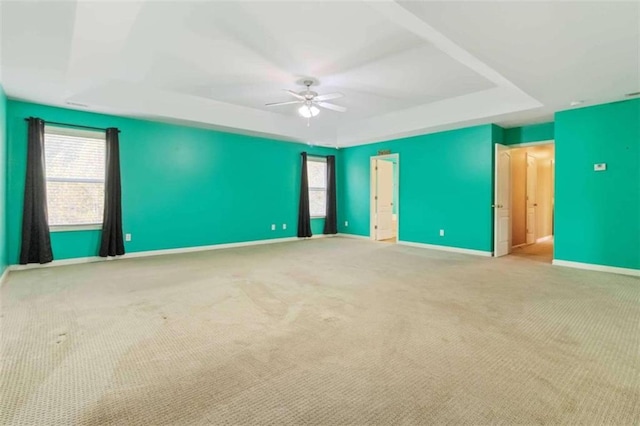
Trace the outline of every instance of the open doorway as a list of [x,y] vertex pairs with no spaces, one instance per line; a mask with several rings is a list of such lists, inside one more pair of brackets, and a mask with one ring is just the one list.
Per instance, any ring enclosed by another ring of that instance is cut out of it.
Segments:
[[373,240],[393,243],[397,242],[399,226],[399,154],[391,154],[371,157],[370,224],[370,236]]
[[495,256],[511,255],[551,264],[553,258],[554,212],[554,183],[555,147],[552,141],[542,143],[507,146],[498,145],[496,151],[496,201],[494,205],[496,218],[495,229]]

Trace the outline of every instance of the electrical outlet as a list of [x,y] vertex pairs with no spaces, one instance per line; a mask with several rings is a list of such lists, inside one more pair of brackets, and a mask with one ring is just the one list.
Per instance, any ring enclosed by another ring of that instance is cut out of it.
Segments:
[[287,229],[287,227],[286,223],[282,225],[282,229],[285,230]]
[[125,233],[125,241],[131,241],[131,237],[132,239],[131,233],[127,233],[126,235]]
[[442,238],[445,234],[445,231],[442,229],[440,229],[439,234]]
[[274,224],[271,225],[271,230],[274,231],[276,230],[276,225]]
[[345,227],[348,227],[348,221],[345,221]]

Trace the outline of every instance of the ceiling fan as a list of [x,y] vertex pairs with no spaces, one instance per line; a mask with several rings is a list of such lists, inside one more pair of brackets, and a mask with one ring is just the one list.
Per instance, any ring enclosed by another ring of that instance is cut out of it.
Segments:
[[345,95],[337,92],[321,95],[314,91],[309,90],[314,81],[306,80],[303,82],[307,89],[298,93],[291,90],[284,90],[297,99],[293,101],[270,103],[265,104],[268,107],[295,104],[303,104],[297,109],[300,115],[308,120],[307,125],[309,125],[309,119],[316,116],[320,113],[319,107],[339,112],[346,112],[347,108],[324,101],[341,98]]

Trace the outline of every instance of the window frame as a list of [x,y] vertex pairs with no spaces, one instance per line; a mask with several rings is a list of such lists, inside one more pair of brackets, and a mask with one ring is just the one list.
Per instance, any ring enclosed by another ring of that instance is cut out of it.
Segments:
[[327,161],[326,157],[309,155],[307,158],[307,176],[308,174],[308,163],[310,162],[323,163],[325,167],[325,182],[324,187],[313,187],[308,184],[309,201],[311,198],[311,191],[323,191],[325,194],[325,210],[324,214],[320,215],[310,215],[311,219],[326,219],[326,205],[327,201],[326,196],[328,188],[327,189],[328,184],[327,179],[327,174],[328,170],[326,170],[327,165]]
[[[106,134],[102,132],[94,130],[87,130],[59,125],[53,125],[45,124],[44,135],[44,150],[46,155],[47,134],[62,136],[77,137],[100,140],[104,142],[104,157],[106,163]],[[100,219],[100,222],[92,223],[70,224],[49,225],[49,230],[51,233],[58,232],[101,230],[103,226],[103,219]],[[70,178],[66,179],[57,177],[53,178],[48,177],[45,167],[45,186],[49,182],[69,182],[92,183],[103,183],[103,196],[106,189],[106,168],[105,175],[103,179],[87,178]],[[48,184],[47,186],[47,214],[49,209]]]

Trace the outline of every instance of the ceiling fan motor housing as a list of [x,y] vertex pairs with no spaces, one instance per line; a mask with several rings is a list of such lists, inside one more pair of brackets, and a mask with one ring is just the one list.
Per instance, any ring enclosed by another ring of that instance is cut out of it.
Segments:
[[343,97],[344,95],[338,92],[326,94],[320,96],[317,92],[310,90],[310,86],[314,84],[314,81],[310,80],[305,80],[304,83],[307,89],[297,93],[291,90],[285,90],[298,99],[294,101],[279,102],[266,104],[267,107],[300,103],[304,105],[298,109],[299,114],[308,119],[316,116],[319,112],[318,106],[319,107],[340,112],[346,112],[346,108],[327,102],[325,101]]

